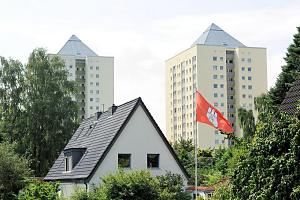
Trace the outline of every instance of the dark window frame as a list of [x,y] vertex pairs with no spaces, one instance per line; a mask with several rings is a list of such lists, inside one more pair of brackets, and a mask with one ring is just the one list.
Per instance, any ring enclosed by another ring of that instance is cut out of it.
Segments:
[[[131,168],[131,154],[125,153],[119,153],[118,156],[118,167],[121,168],[126,168],[124,169],[128,168]],[[122,163],[120,163],[121,160],[119,159],[128,159],[129,158],[128,164],[123,166],[122,167]],[[122,157],[123,156],[123,158],[119,158]],[[129,156],[128,157],[128,158],[125,157]]]
[[[147,167],[148,169],[155,168],[159,168],[160,166],[160,154],[147,154]],[[149,156],[158,156],[154,158],[150,158],[152,159],[156,159],[158,161],[151,161],[149,160]]]

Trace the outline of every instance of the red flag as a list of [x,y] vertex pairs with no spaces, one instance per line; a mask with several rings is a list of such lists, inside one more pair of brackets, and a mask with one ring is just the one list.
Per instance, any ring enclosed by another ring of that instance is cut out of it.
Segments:
[[197,121],[200,122],[205,123],[211,126],[224,132],[230,133],[234,132],[234,131],[230,123],[218,110],[208,103],[206,99],[197,91],[196,92],[196,102],[197,104],[196,109]]

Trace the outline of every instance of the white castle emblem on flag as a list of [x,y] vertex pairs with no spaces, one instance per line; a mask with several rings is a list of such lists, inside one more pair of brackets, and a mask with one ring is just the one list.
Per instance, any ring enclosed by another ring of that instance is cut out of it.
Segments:
[[207,113],[207,117],[210,122],[216,127],[218,127],[218,123],[217,118],[218,116],[214,109],[213,109],[210,107],[209,106]]

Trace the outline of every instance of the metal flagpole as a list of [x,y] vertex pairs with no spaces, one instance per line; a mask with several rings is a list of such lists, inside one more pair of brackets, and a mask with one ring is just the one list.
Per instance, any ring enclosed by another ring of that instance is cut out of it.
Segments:
[[[196,195],[195,196],[197,200],[197,190],[198,192],[197,185],[197,179],[198,181],[197,174],[197,170],[198,172],[197,167],[198,169],[197,160],[197,134],[198,136],[197,131],[197,112],[195,108],[195,107],[194,105],[194,109],[196,116],[195,114],[196,118],[195,116],[196,127],[194,136],[195,140],[194,142],[195,150],[195,190],[194,190]],[[195,102],[196,104],[196,109],[197,107],[197,100],[196,95],[197,89],[194,95],[195,95],[194,103]]]
[[197,178],[198,180],[197,175],[197,170],[198,172],[197,167],[198,169],[197,160],[197,120],[196,122],[196,126],[195,141],[194,143],[195,147],[195,188],[196,200],[197,198],[197,190],[198,192],[197,187]]

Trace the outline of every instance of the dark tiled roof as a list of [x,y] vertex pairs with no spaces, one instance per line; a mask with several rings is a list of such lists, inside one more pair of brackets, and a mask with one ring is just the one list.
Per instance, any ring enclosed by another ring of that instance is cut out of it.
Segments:
[[[71,172],[64,172],[65,168],[64,161],[64,153],[62,152],[57,159],[45,178],[45,180],[66,179],[83,179],[88,177],[95,167],[107,148],[122,126],[136,105],[139,99],[136,99],[119,106],[118,106],[116,110],[113,115],[109,117],[108,111],[103,113],[97,121],[95,117],[92,117],[84,120],[76,131],[67,145],[64,149],[77,148],[86,148],[86,151],[81,160],[75,167]],[[90,128],[91,125],[94,125],[94,128]]]
[[144,110],[151,121],[180,167],[185,175],[188,176],[188,174],[184,168],[180,163],[174,151],[161,131],[148,110],[140,98],[128,102],[117,107],[113,115],[109,115],[108,111],[103,113],[97,121],[95,116],[84,120],[74,134],[66,146],[64,150],[75,148],[85,148],[86,150],[80,161],[71,172],[65,172],[64,156],[64,152],[61,153],[44,179],[45,180],[55,180],[78,179],[89,179],[105,157],[127,123],[138,106],[141,105]]
[[297,110],[297,108],[300,98],[300,75],[293,84],[290,89],[287,93],[285,98],[279,107],[279,109],[283,112],[288,113],[286,114],[292,115],[296,114]]

